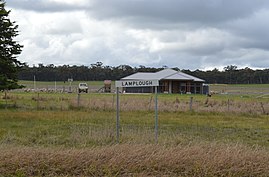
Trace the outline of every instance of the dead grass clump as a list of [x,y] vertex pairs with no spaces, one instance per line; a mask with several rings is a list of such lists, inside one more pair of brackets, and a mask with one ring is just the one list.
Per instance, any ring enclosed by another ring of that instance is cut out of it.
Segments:
[[2,96],[2,99],[5,100],[15,100],[13,101],[21,99],[23,99],[18,96],[9,94],[6,94]]
[[120,145],[115,145],[108,147],[98,147],[90,149],[60,149],[20,147],[1,147],[0,158],[0,174],[4,176],[16,175],[25,176],[267,176],[269,173],[269,153],[265,150],[246,147],[239,145],[198,144],[194,145],[166,147],[158,145],[135,145],[124,144]]
[[8,100],[13,98],[11,97],[13,96],[8,95],[4,95],[3,97],[2,95],[2,99]]

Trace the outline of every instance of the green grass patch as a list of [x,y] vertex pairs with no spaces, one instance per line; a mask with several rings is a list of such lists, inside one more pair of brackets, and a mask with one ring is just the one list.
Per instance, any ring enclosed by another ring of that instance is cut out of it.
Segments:
[[[1,144],[9,144],[31,146],[44,146],[85,147],[109,145],[115,143],[115,112],[111,111],[33,111],[21,111],[1,110],[0,121],[0,140]],[[159,115],[159,143],[168,145],[183,144],[187,144],[193,142],[225,142],[240,143],[248,145],[256,145],[269,147],[269,116],[254,116],[227,114],[222,114],[183,112],[161,112]],[[154,143],[154,112],[142,111],[138,111],[126,112],[124,111],[120,113],[121,127],[121,143],[134,143],[143,144]]]
[[[35,82],[36,88],[55,88],[55,83],[57,88],[61,88],[65,87],[66,89],[70,86],[70,82],[66,81],[37,81]],[[104,81],[73,81],[71,84],[72,87],[78,87],[79,83],[87,83],[90,89],[91,88],[100,88],[104,86]],[[24,87],[26,88],[34,88],[34,81],[19,80],[18,84],[26,86]],[[113,88],[115,84],[113,80],[111,83]]]

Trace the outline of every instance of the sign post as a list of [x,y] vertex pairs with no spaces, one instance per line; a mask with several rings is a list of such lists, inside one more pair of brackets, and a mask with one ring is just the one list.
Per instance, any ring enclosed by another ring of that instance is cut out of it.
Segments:
[[117,92],[116,99],[116,104],[117,108],[116,113],[116,135],[117,143],[119,143],[119,127],[120,129],[119,124],[119,87],[116,87]]
[[157,145],[158,141],[158,106],[157,91],[157,86],[155,86],[155,142]]
[[155,87],[155,142],[158,143],[158,108],[157,91],[157,86],[159,86],[159,81],[157,80],[129,80],[127,81],[117,81],[115,82],[117,98],[116,104],[116,139],[117,143],[119,143],[120,131],[119,132],[120,125],[119,106],[119,88],[126,87]]

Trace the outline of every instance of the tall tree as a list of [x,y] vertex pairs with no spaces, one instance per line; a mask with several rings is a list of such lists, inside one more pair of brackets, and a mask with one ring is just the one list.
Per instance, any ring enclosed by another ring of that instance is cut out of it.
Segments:
[[25,64],[17,60],[17,56],[21,53],[22,50],[21,50],[23,46],[17,43],[18,42],[13,39],[18,35],[18,25],[15,25],[15,22],[12,22],[9,18],[10,9],[8,12],[5,8],[5,2],[4,0],[0,0],[0,91],[3,90],[7,90],[14,89],[22,87],[23,86],[18,85],[18,80],[17,78],[18,72]]
[[225,72],[228,74],[229,82],[229,84],[232,84],[234,80],[234,84],[236,84],[236,77],[235,73],[237,70],[237,66],[233,65],[228,65],[230,66],[224,67]]

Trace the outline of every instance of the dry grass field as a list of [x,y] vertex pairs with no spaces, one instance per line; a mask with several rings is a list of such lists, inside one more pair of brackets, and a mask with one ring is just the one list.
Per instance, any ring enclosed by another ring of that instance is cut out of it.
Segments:
[[[115,94],[108,94],[92,93],[88,94],[66,93],[45,93],[19,92],[0,93],[0,176],[101,176],[269,176],[269,99],[265,93],[259,94],[218,94],[208,97],[201,95],[180,95],[158,94],[159,124],[158,145],[154,140],[154,95],[148,94],[120,94],[120,143],[116,144],[116,101]],[[190,97],[194,98],[190,110]]]
[[268,151],[252,148],[245,147],[240,145],[214,144],[207,143],[205,144],[199,144],[191,145],[166,147],[161,145],[147,145],[125,144],[97,147],[86,149],[61,149],[57,148],[27,147],[1,146],[0,159],[0,171],[3,176],[213,176],[268,176],[269,170],[269,156]]

